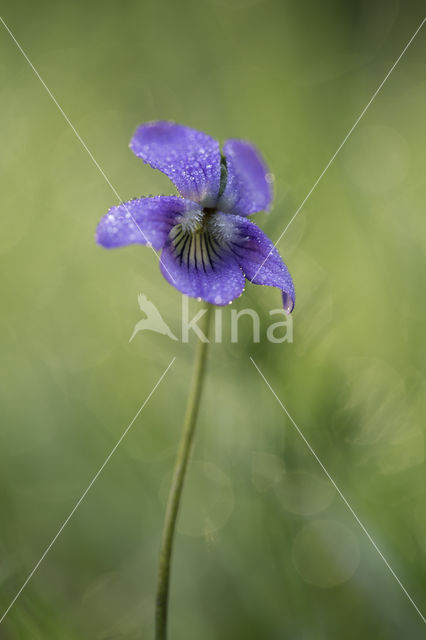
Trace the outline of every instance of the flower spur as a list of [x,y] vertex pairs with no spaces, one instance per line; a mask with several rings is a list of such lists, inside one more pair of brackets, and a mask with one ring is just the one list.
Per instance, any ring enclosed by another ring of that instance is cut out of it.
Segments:
[[106,248],[115,248],[133,244],[150,244],[156,251],[161,249],[160,268],[166,280],[184,294],[218,305],[226,305],[243,293],[246,278],[255,284],[268,285],[281,289],[284,309],[289,313],[293,310],[295,299],[294,285],[288,270],[270,239],[247,217],[256,212],[269,209],[272,199],[271,182],[267,167],[257,149],[246,141],[231,139],[225,142],[222,156],[219,147],[219,143],[205,133],[167,121],[159,121],[142,125],[136,131],[130,143],[131,150],[146,163],[167,175],[182,195],[137,198],[111,208],[98,225],[96,236],[97,243]]

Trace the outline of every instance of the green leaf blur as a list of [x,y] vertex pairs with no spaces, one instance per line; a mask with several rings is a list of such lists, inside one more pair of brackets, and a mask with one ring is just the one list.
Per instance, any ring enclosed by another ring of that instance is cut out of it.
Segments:
[[[278,290],[247,285],[245,294],[223,312],[224,342],[212,345],[193,458],[184,495],[172,575],[170,640],[359,640],[419,640],[424,637],[424,623],[338,495],[250,361],[251,354],[420,609],[426,600],[425,425],[426,402],[424,277],[426,224],[425,27],[418,35],[278,245],[295,281],[294,343],[271,344],[264,338],[270,310],[281,306]],[[108,252],[94,245],[94,227],[116,197],[14,43],[0,23],[0,189],[2,205],[0,351],[0,611],[2,615],[172,358],[177,360],[0,626],[0,638],[7,640],[151,639],[153,631],[153,594],[165,498],[183,417],[194,347],[151,332],[140,333],[129,343],[134,324],[141,318],[136,296],[142,292],[156,305],[176,336],[180,331],[181,295],[162,278],[154,254],[142,246]],[[223,142],[228,137],[248,138],[262,150],[276,180],[273,212],[253,217],[275,242],[424,17],[424,3],[388,1],[168,0],[83,2],[4,0],[2,16],[123,200],[142,195],[176,193],[166,177],[142,164],[127,147],[135,127],[147,120],[170,119],[203,130]],[[250,318],[242,318],[238,343],[230,340],[231,310],[254,308],[261,317],[261,343],[252,344]]]

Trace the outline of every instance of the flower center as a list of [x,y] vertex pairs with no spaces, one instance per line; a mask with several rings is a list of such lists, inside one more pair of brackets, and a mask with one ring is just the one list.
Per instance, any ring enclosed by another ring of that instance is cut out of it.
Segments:
[[202,223],[204,228],[206,228],[211,217],[215,214],[216,210],[215,208],[204,208],[203,211],[203,221]]
[[173,227],[169,236],[174,256],[177,261],[180,265],[196,271],[201,270],[205,272],[214,271],[217,264],[222,258],[223,249],[214,230],[214,225],[210,224],[214,218],[215,208],[206,208],[200,213],[189,217]]

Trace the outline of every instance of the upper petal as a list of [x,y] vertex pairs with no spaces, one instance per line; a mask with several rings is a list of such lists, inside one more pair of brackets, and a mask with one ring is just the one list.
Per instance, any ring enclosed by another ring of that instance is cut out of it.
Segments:
[[218,142],[203,132],[167,121],[158,121],[142,125],[136,131],[130,143],[131,150],[146,163],[166,174],[173,182],[183,196],[209,207],[215,206],[220,184],[220,152]]
[[185,218],[198,215],[201,211],[200,207],[194,202],[175,196],[160,196],[148,198],[138,198],[111,208],[107,214],[99,222],[96,233],[96,242],[106,248],[115,248],[132,244],[141,244],[145,245],[149,243],[156,249],[160,249],[165,245],[171,228],[181,220]]
[[232,224],[232,230],[228,232],[229,244],[237,259],[247,279],[255,284],[274,286],[282,290],[283,305],[286,312],[291,313],[295,303],[295,294],[294,285],[290,273],[272,242],[260,228],[245,217],[218,213],[217,215],[229,228]]
[[219,210],[241,215],[249,215],[262,210],[267,210],[270,206],[273,195],[271,181],[267,166],[257,148],[248,142],[241,140],[230,139],[224,144],[223,151],[226,159],[227,175],[227,180],[224,192],[220,198],[217,206]]

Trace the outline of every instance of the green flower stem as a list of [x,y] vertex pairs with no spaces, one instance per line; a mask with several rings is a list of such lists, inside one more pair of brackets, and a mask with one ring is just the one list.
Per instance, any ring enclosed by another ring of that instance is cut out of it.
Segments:
[[[165,515],[160,553],[156,599],[156,621],[155,640],[167,640],[167,623],[171,561],[176,523],[186,471],[188,465],[204,380],[208,342],[202,342],[201,340],[197,343],[192,377],[181,439],[174,469]],[[213,307],[206,303],[206,310],[199,323],[199,327],[208,338],[211,312]]]

